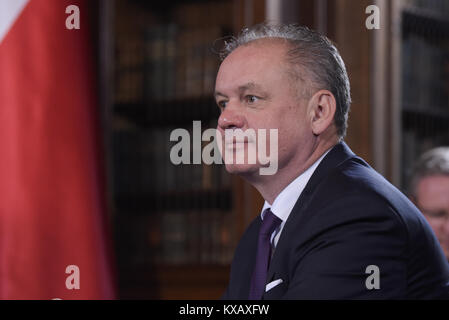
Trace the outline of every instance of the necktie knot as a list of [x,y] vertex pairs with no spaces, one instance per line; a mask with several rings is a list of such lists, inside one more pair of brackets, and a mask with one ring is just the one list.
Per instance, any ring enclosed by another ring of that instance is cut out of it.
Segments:
[[264,211],[264,215],[262,223],[260,230],[260,236],[262,236],[266,237],[271,235],[277,227],[281,224],[282,220],[272,213],[272,212],[269,208]]

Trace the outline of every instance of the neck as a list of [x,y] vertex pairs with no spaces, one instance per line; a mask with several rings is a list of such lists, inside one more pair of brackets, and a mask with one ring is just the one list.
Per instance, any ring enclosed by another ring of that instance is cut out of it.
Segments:
[[328,150],[338,143],[338,139],[332,139],[334,140],[323,141],[312,146],[309,150],[306,160],[301,159],[297,161],[292,161],[282,168],[280,168],[276,174],[271,176],[264,176],[260,175],[248,177],[244,177],[249,183],[255,187],[266,201],[271,205],[279,194],[295,179],[303,173],[310,167]]

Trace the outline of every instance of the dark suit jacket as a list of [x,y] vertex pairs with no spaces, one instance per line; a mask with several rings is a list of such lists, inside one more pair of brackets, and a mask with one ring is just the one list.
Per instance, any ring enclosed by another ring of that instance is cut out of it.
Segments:
[[[336,145],[325,157],[317,168],[294,206],[281,234],[268,271],[267,283],[282,278],[282,283],[264,294],[264,299],[426,299],[449,298],[449,266],[435,236],[419,210],[397,189],[354,153],[343,142]],[[222,299],[247,299],[255,258],[258,234],[261,220],[258,216],[249,226],[238,245],[232,264],[229,285]],[[369,290],[365,283],[371,273],[364,273],[370,264],[379,267],[380,288]]]

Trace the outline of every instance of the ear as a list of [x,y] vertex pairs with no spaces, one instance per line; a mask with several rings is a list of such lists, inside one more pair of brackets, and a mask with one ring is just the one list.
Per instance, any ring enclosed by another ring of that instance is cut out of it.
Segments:
[[311,121],[311,127],[314,135],[320,135],[329,127],[334,124],[334,117],[336,110],[336,102],[335,98],[331,92],[327,90],[319,90],[313,95],[309,101],[309,108],[308,108]]

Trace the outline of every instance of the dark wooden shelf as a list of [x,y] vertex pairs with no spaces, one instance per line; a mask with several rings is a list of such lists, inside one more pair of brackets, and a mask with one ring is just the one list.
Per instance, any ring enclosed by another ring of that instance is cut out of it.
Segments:
[[[192,130],[192,121],[201,121],[202,130],[215,126],[220,113],[211,93],[198,90],[200,78],[202,82],[211,77],[212,58],[210,64],[199,50],[206,45],[214,45],[214,40],[240,24],[240,18],[243,8],[238,8],[233,0],[175,0],[171,1],[121,0],[114,3],[114,27],[113,32],[117,53],[112,70],[115,77],[115,98],[125,100],[135,100],[122,103],[113,103],[107,113],[109,143],[111,162],[111,192],[119,283],[120,299],[219,299],[225,290],[229,275],[229,266],[220,263],[228,262],[243,223],[243,219],[231,219],[242,210],[245,199],[241,198],[242,183],[234,184],[217,169],[204,166],[176,166],[169,161],[169,149],[176,143],[169,140],[170,132],[177,127]],[[152,53],[147,58],[141,59],[154,44],[166,41],[164,47],[172,47],[172,34],[166,36],[167,27],[174,25],[177,29],[175,49],[183,56],[173,59],[162,59],[156,71],[153,66],[156,60]],[[175,90],[192,96],[172,95]],[[200,60],[208,64],[200,67],[194,63]],[[235,14],[237,18],[232,21],[227,18]],[[161,33],[153,39],[152,31]],[[160,97],[171,99],[167,101],[156,100]],[[177,233],[184,236],[176,238]],[[167,264],[156,264],[163,261]]]
[[449,38],[449,19],[441,14],[433,12],[427,10],[411,8],[408,8],[403,11],[402,22],[402,30],[405,37],[410,33],[417,34],[430,39]]
[[120,269],[120,276],[119,283],[121,295],[119,299],[189,299],[200,300],[219,299],[226,288],[228,282],[230,267],[228,266],[198,264],[200,265],[183,265],[179,266],[163,265],[148,265],[130,269],[126,268]]
[[404,129],[408,129],[411,128],[415,131],[421,135],[426,135],[438,133],[446,134],[449,138],[449,106],[447,110],[435,108],[429,108],[425,110],[416,109],[409,106],[402,109],[402,121]]
[[408,104],[404,104],[402,108],[402,111],[407,113],[416,114],[424,116],[429,116],[437,118],[442,118],[449,119],[449,103],[448,105],[445,109],[440,107],[432,106],[424,109],[417,106],[412,105]]
[[201,3],[214,2],[215,0],[181,0],[159,1],[137,0],[131,0],[131,2],[138,4],[141,8],[153,11],[155,11],[158,13],[165,13],[169,10],[176,6],[181,4],[185,4],[186,2],[191,3]]
[[184,127],[186,126],[191,128],[192,122],[198,120],[202,122],[202,126],[206,126],[211,122],[218,119],[219,114],[219,110],[213,98],[211,97],[192,98],[179,100],[163,101],[154,101],[147,103],[123,103],[115,104],[114,109],[115,114],[128,120],[142,127],[148,128],[155,127],[168,127],[172,126],[179,127]]
[[226,189],[224,190],[191,190],[183,192],[157,192],[138,195],[139,194],[117,194],[114,196],[116,208],[120,211],[136,214],[146,214],[160,212],[184,210],[205,209],[218,209],[226,211],[232,210],[232,189]]

